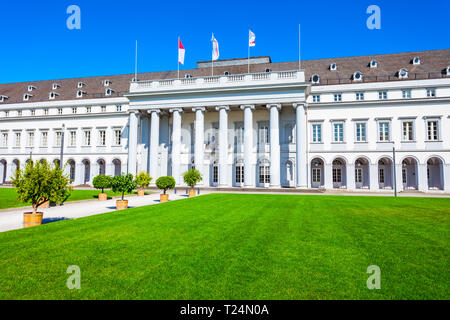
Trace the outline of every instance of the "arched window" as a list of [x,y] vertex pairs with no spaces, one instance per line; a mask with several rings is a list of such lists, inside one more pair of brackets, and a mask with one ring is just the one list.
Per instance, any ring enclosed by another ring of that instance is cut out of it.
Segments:
[[236,161],[235,174],[235,182],[238,183],[243,183],[244,181],[244,167],[242,159],[240,159]]

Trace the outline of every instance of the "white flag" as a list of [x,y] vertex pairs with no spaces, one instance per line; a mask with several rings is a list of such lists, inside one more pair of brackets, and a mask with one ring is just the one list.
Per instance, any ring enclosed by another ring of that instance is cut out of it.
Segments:
[[184,65],[185,51],[184,46],[183,46],[181,41],[179,37],[178,46],[178,63],[180,63]]
[[219,48],[218,41],[214,38],[214,34],[212,34],[212,38],[211,40],[213,44],[212,53],[212,60],[218,60],[219,56]]
[[249,47],[254,47],[255,45],[255,35],[249,28]]

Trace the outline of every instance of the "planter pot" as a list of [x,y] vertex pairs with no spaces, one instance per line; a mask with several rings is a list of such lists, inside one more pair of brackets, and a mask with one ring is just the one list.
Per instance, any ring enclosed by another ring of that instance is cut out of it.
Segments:
[[98,200],[103,201],[107,200],[108,196],[107,198],[107,193],[100,193],[98,196]]
[[144,196],[145,195],[145,191],[143,190],[138,190],[137,192],[138,196]]
[[167,202],[169,198],[169,195],[167,194],[160,194],[160,202]]
[[190,189],[188,193],[188,196],[191,197],[195,197],[196,196],[196,192],[195,189]]
[[42,212],[32,213],[34,212],[25,212],[23,216],[23,224],[24,228],[36,226],[42,224],[43,214]]
[[127,209],[128,207],[128,200],[116,200],[116,210],[120,210]]
[[49,208],[50,206],[50,202],[48,199],[47,201],[40,205],[39,208]]

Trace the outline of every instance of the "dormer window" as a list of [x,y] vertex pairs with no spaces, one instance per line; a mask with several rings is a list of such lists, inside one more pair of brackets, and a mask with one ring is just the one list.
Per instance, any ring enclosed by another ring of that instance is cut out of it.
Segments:
[[49,95],[49,99],[53,100],[54,99],[58,96],[59,96],[59,94],[55,92],[50,92]]
[[266,73],[270,73],[271,71],[271,69],[267,68],[265,70]]
[[450,67],[449,65],[446,69],[446,75],[449,76],[450,76]]
[[403,68],[403,70],[402,68],[399,72],[399,77],[400,79],[404,79],[408,78],[408,70]]
[[114,89],[107,88],[105,91],[105,95],[108,96],[109,96],[116,91],[112,90]]
[[0,103],[5,102],[9,97],[4,95],[0,95]]
[[87,85],[83,82],[78,82],[78,86],[77,84],[78,88],[82,88],[86,86]]
[[314,74],[311,78],[312,83],[315,84],[319,84],[320,82],[320,76],[318,74]]
[[332,71],[336,71],[337,69],[337,64],[336,63],[332,63],[329,68],[331,72]]
[[371,68],[377,68],[378,64],[376,60],[371,60],[370,65],[369,63],[370,67]]
[[229,76],[230,74],[230,72],[229,71],[225,71],[224,74],[225,76]]
[[24,101],[29,101],[29,100],[33,95],[26,93],[25,95],[24,93],[23,100]]
[[139,80],[135,77],[133,77],[131,81],[133,82],[137,82]]
[[36,90],[36,87],[32,85],[29,85],[28,88],[28,92],[32,92],[35,88]]
[[356,81],[361,81],[363,77],[362,73],[358,71],[354,73],[353,76],[353,80]]
[[81,91],[83,90],[78,90],[76,95],[78,99],[79,98],[83,97],[83,95],[87,92]]
[[421,63],[421,61],[419,57],[414,57],[413,62],[412,60],[413,64],[414,65],[420,65]]
[[111,81],[109,80],[104,80],[103,83],[104,86],[107,87],[111,84]]
[[52,90],[58,90],[56,89],[60,88],[60,85],[56,83],[53,83],[52,86]]
[[185,74],[184,78],[185,76],[185,79],[188,79],[192,77],[191,74]]

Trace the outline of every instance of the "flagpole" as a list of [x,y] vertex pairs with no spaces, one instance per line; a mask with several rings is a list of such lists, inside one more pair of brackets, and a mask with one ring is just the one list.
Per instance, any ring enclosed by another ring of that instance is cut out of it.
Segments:
[[212,60],[211,58],[212,64],[212,71],[211,76],[213,76],[214,60],[214,40],[213,42],[214,36],[212,32]]
[[[249,61],[250,51],[250,42],[248,42],[248,73],[250,73]],[[250,38],[250,28],[249,30],[249,40]]]
[[135,79],[137,82],[137,62],[138,52],[137,54],[138,46],[138,41],[136,40],[135,56]]
[[301,70],[301,42],[300,33],[301,29],[300,28],[300,23],[299,25],[299,70]]
[[[178,56],[177,68],[178,68],[177,73],[177,77],[179,80],[179,65],[180,63],[179,58]],[[179,47],[180,37],[178,37],[178,42],[177,44]],[[179,51],[179,48],[178,49]],[[179,53],[178,54],[179,56]]]

